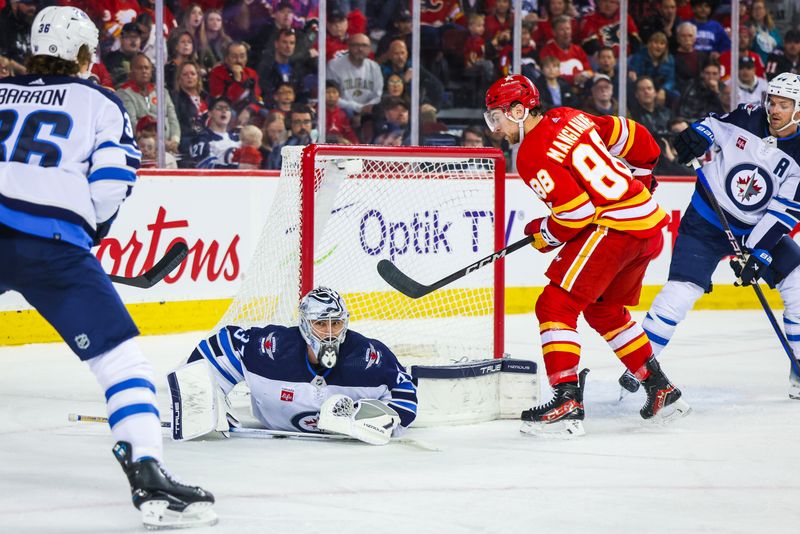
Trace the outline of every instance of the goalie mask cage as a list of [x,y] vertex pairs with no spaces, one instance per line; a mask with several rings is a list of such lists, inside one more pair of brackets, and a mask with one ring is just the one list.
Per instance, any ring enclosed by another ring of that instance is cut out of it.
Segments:
[[290,146],[282,148],[282,167],[278,187],[250,265],[245,272],[240,290],[219,325],[262,326],[266,324],[296,325],[299,297],[321,284],[342,293],[351,315],[351,328],[387,344],[403,362],[428,361],[437,363],[503,356],[504,276],[502,260],[474,272],[455,283],[416,300],[401,295],[380,278],[375,268],[378,261],[387,257],[409,276],[428,284],[505,246],[504,197],[505,163],[501,150],[480,148],[313,145],[305,147]]

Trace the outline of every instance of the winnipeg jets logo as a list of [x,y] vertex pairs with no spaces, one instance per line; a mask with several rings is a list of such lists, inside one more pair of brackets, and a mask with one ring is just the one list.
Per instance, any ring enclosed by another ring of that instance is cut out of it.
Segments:
[[371,343],[366,351],[365,357],[366,365],[365,370],[373,366],[373,365],[377,367],[380,366],[381,360],[381,356],[380,352],[375,349]]
[[263,354],[274,360],[274,352],[276,349],[276,342],[274,333],[270,333],[269,335],[261,340],[260,349]]
[[770,173],[765,169],[757,165],[748,163],[735,166],[726,177],[726,192],[729,198],[738,209],[747,212],[757,211],[765,206],[773,196],[774,186]]

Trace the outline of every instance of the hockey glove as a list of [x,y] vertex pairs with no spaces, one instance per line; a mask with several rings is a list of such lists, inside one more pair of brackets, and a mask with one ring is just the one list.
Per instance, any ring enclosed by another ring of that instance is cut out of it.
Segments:
[[534,240],[532,246],[541,252],[545,253],[553,250],[563,244],[549,233],[544,223],[547,218],[539,218],[531,221],[526,225],[524,231],[525,235],[533,236]]
[[747,286],[751,285],[762,276],[767,267],[771,264],[772,258],[768,251],[761,249],[756,249],[749,253],[745,253],[742,259],[736,257],[732,258],[730,262],[731,267],[738,278],[734,283],[735,286]]
[[676,160],[682,164],[688,164],[692,159],[702,157],[709,148],[714,140],[713,132],[705,126],[699,123],[695,123],[688,128],[679,133],[675,139],[674,144],[677,154]]

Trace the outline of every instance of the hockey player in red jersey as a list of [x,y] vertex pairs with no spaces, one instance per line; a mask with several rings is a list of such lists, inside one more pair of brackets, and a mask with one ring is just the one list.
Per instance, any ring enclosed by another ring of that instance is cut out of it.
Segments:
[[539,435],[583,435],[583,385],[587,369],[579,374],[580,340],[576,330],[579,313],[601,335],[624,365],[645,384],[647,399],[640,413],[643,418],[667,421],[687,414],[690,410],[677,388],[670,383],[653,356],[649,340],[639,324],[632,320],[626,306],[638,304],[645,268],[663,247],[662,229],[669,220],[665,211],[652,199],[650,190],[655,184],[651,173],[660,153],[655,140],[643,126],[631,120],[614,116],[597,117],[565,106],[542,113],[537,88],[523,75],[510,75],[495,82],[487,92],[485,120],[492,131],[502,132],[511,144],[520,143],[516,166],[521,177],[551,210],[551,215],[528,222],[524,233],[534,236],[533,246],[543,253],[562,247],[545,274],[550,281],[536,303],[545,366],[555,398],[522,413],[524,433]]

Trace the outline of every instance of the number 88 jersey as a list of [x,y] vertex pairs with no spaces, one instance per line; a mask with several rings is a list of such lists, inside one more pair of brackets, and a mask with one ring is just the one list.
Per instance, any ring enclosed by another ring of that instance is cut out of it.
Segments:
[[129,117],[121,101],[110,91],[77,77],[28,75],[0,80],[0,223],[24,233],[67,242],[87,249],[91,247],[98,223],[110,221],[134,185],[141,155],[135,143]]
[[547,229],[558,241],[567,242],[589,224],[600,225],[643,238],[654,235],[669,222],[668,215],[654,200],[642,180],[650,182],[652,170],[660,153],[657,143],[645,127],[629,119],[613,116],[595,116],[570,108],[556,108],[546,112],[534,129],[526,134],[517,155],[517,168],[521,177],[552,211],[546,222]]

